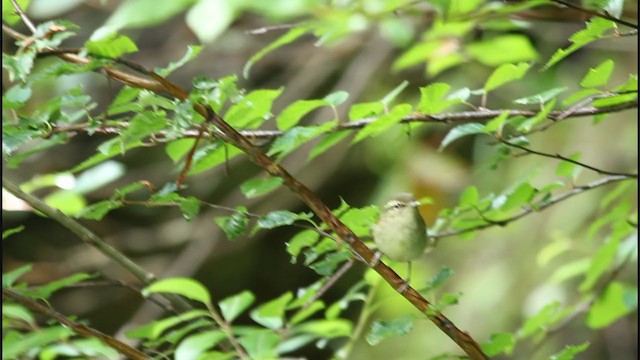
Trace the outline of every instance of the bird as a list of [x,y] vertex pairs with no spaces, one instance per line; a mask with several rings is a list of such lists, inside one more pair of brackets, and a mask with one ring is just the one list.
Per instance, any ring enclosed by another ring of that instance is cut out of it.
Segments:
[[402,294],[409,285],[411,274],[411,261],[418,259],[425,251],[427,244],[427,235],[425,222],[418,209],[421,204],[415,199],[414,195],[407,193],[399,193],[393,197],[385,204],[378,221],[373,225],[371,230],[373,238],[378,250],[392,260],[397,261],[407,262],[408,266],[408,276],[403,285],[399,290]]

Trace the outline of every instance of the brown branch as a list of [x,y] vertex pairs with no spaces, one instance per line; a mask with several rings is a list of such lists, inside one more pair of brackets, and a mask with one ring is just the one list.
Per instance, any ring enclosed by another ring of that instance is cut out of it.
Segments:
[[519,213],[511,217],[502,220],[494,221],[484,224],[463,229],[451,231],[446,231],[435,234],[430,234],[429,236],[437,240],[446,237],[454,236],[470,232],[484,229],[499,225],[500,226],[505,226],[509,223],[517,220],[535,211],[541,211],[551,206],[567,199],[573,196],[608,184],[626,180],[630,180],[635,178],[624,175],[614,175],[597,180],[582,186],[575,187],[571,190],[567,192],[554,197],[541,204],[537,204],[535,207],[529,206]]
[[503,139],[499,139],[500,142],[508,146],[516,148],[524,151],[527,153],[549,158],[560,159],[558,160],[566,161],[585,168],[596,172],[602,175],[608,175],[625,176],[631,178],[638,178],[638,174],[623,173],[607,171],[586,164],[566,157],[558,154],[554,154],[546,153],[538,151],[513,143],[507,141]]
[[584,13],[593,16],[598,17],[615,22],[616,23],[630,27],[634,29],[638,29],[638,25],[616,18],[606,13],[601,13],[587,9],[569,2],[562,0],[550,0],[553,2]]
[[39,303],[32,299],[21,295],[10,289],[3,289],[3,298],[7,298],[16,301],[30,309],[45,315],[54,319],[63,325],[71,329],[79,335],[89,338],[95,338],[99,340],[117,351],[121,354],[130,359],[138,360],[149,359],[149,356],[137,349],[132,347],[109,335],[103,333],[95,329],[71,320],[62,314],[50,308]]

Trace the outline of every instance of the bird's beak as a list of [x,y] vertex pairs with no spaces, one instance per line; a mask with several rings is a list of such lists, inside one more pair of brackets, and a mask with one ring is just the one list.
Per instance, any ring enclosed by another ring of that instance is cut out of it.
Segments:
[[412,207],[418,207],[422,205],[419,201],[413,201],[408,204],[408,205]]

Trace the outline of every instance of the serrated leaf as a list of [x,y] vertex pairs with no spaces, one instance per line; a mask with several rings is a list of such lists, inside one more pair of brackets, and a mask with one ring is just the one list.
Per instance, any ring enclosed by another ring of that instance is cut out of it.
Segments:
[[254,179],[248,180],[244,182],[240,185],[241,192],[248,198],[254,198],[268,193],[274,190],[279,187],[283,183],[283,179],[279,177],[270,177],[262,179]]
[[296,220],[309,219],[309,215],[305,214],[299,214],[295,213],[285,210],[277,210],[264,215],[259,218],[257,224],[260,228],[265,229],[270,229],[281,226],[293,224]]
[[239,315],[249,307],[252,305],[255,300],[255,296],[250,291],[246,290],[238,294],[228,297],[224,299],[219,302],[219,306],[222,314],[225,320],[230,323]]
[[107,200],[103,200],[86,207],[79,212],[76,216],[78,218],[82,218],[94,220],[100,220],[107,214],[111,211],[119,208],[123,206],[122,201]]
[[271,115],[270,112],[273,102],[282,92],[283,88],[277,89],[263,89],[255,90],[246,95],[241,101],[233,105],[225,114],[224,118],[226,122],[235,127],[240,129],[249,128],[256,128]]
[[156,281],[141,290],[142,295],[146,297],[153,293],[174,293],[202,303],[208,306],[211,304],[211,297],[208,290],[199,282],[191,278],[177,277],[169,278]]
[[286,44],[290,43],[294,41],[308,32],[310,30],[305,26],[298,26],[291,29],[286,33],[267,46],[263,48],[257,53],[250,58],[245,65],[243,69],[243,77],[248,78],[249,73],[252,66],[259,60],[267,54],[272,51]]
[[554,98],[558,95],[568,90],[568,87],[556,87],[534,95],[526,97],[521,98],[514,100],[514,103],[525,105],[536,104],[543,104]]
[[490,335],[489,342],[481,344],[481,349],[485,352],[487,356],[495,356],[504,353],[510,355],[516,343],[516,340],[514,335],[510,333],[495,333]]
[[455,272],[451,269],[445,266],[442,267],[442,268],[427,281],[427,288],[428,290],[432,290],[440,286],[451,276],[455,274]]
[[424,114],[436,114],[450,106],[462,102],[462,98],[457,98],[445,97],[451,88],[450,85],[443,83],[433,83],[425,87],[420,87],[421,96],[420,101],[417,107],[417,111]]
[[380,100],[380,103],[385,104],[383,105],[388,106],[405,88],[409,85],[408,81],[404,80],[403,82],[391,91]]
[[169,75],[174,71],[193,59],[200,53],[203,47],[198,45],[188,45],[186,53],[184,54],[182,58],[175,62],[172,62],[167,66],[163,68],[156,68],[155,71],[158,75],[165,77]]
[[600,247],[592,258],[589,268],[586,273],[584,281],[580,284],[579,289],[582,293],[590,289],[594,286],[602,274],[603,274],[613,261],[619,247],[620,241],[619,237],[608,238],[608,241]]
[[63,288],[77,283],[89,279],[94,278],[97,276],[84,273],[77,273],[64,278],[50,282],[42,286],[32,289],[27,290],[23,294],[30,297],[47,299],[55,292]]
[[189,360],[200,359],[207,349],[213,348],[221,341],[228,337],[222,330],[210,330],[208,331],[192,335],[191,335],[181,340],[175,350],[174,359],[177,360]]
[[366,341],[371,345],[374,346],[386,339],[393,336],[404,335],[408,333],[412,330],[415,319],[413,315],[406,315],[389,321],[377,320],[372,324],[369,332],[366,337]]
[[114,32],[113,33],[98,40],[86,41],[85,46],[89,53],[109,58],[117,58],[125,54],[139,51],[136,45],[129,37]]
[[368,102],[366,103],[359,103],[355,104],[350,107],[348,116],[350,120],[357,120],[370,117],[377,116],[383,113],[384,109],[384,104],[380,102]]
[[467,46],[467,50],[470,55],[481,63],[488,66],[498,66],[502,64],[537,60],[538,54],[535,48],[527,37],[523,35],[503,35],[497,37],[472,43]]
[[244,207],[238,207],[236,212],[230,216],[226,217],[216,217],[214,220],[217,225],[224,231],[226,235],[229,240],[233,240],[240,236],[244,235],[247,230],[249,222],[249,218]]
[[480,123],[467,123],[455,127],[449,131],[443,140],[438,150],[441,151],[454,141],[462,137],[471,135],[478,134],[486,133],[485,129],[485,125]]
[[[562,160],[558,165],[556,169],[556,175],[564,177],[572,177],[573,173],[575,169],[578,165],[568,161],[567,161]],[[577,161],[579,160],[581,156],[581,152],[577,152],[568,157],[568,158],[572,160]]]
[[338,143],[343,139],[348,136],[352,132],[347,130],[342,130],[344,131],[339,131],[331,133],[323,137],[314,147],[309,154],[308,160],[311,160],[320,155]]
[[289,130],[284,134],[275,140],[267,154],[268,156],[272,156],[278,154],[278,159],[281,159],[302,145],[320,135],[330,130],[334,126],[335,122],[328,122],[318,126],[300,127],[295,127]]
[[352,143],[354,144],[368,137],[374,137],[383,133],[395,125],[402,121],[403,117],[409,114],[412,110],[412,106],[408,104],[399,104],[392,109],[389,113],[381,116],[374,121],[368,124],[357,133]]
[[23,275],[31,270],[34,264],[26,264],[7,272],[3,272],[2,277],[2,283],[3,289],[6,288],[12,287],[16,280],[20,278]]
[[613,60],[609,59],[603,62],[594,68],[591,68],[580,82],[580,86],[587,88],[597,87],[606,85],[612,73],[614,68],[614,64]]
[[311,230],[304,230],[295,235],[290,241],[286,243],[286,249],[289,254],[295,259],[305,247],[310,247],[316,243],[319,239],[319,235],[315,231]]
[[276,122],[279,130],[285,131],[296,125],[300,120],[303,117],[310,112],[322,106],[328,105],[330,103],[325,100],[299,100],[287,106],[276,118]]
[[590,345],[590,342],[585,342],[579,345],[567,345],[561,352],[554,354],[549,357],[549,360],[571,360],[575,358],[575,355],[585,351]]
[[486,82],[483,88],[485,92],[489,92],[497,88],[502,86],[507,83],[517,80],[523,77],[529,69],[531,65],[527,63],[520,63],[516,64],[504,64],[498,67],[490,76]]
[[342,104],[348,99],[349,95],[349,93],[345,91],[337,91],[327,95],[322,99],[325,101],[329,104],[333,106],[338,106]]
[[602,294],[589,309],[586,320],[587,325],[593,329],[598,329],[606,327],[613,323],[613,322],[637,309],[638,303],[638,290],[636,286],[630,286],[614,281],[608,285],[606,289]]
[[197,217],[199,213],[201,205],[199,200],[195,196],[191,196],[182,199],[179,203],[179,207],[181,211],[184,218],[188,221],[190,221]]
[[503,126],[509,117],[510,114],[509,111],[503,111],[496,117],[495,118],[488,121],[484,127],[484,131],[488,133],[499,132],[500,132],[503,127]]
[[279,297],[262,305],[250,313],[250,317],[259,324],[273,330],[279,329],[283,327],[285,323],[284,314],[288,303],[293,299],[293,295],[291,292],[287,292]]
[[180,139],[173,141],[166,145],[165,150],[167,154],[172,160],[175,164],[184,156],[188,153],[195,143],[195,139],[187,138],[183,138],[185,139]]

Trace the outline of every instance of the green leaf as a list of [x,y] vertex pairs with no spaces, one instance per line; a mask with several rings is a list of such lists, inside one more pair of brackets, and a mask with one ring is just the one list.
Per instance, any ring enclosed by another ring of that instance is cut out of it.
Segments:
[[380,101],[383,105],[388,106],[409,84],[410,83],[406,80],[403,81],[403,82],[391,91],[386,95]]
[[257,53],[250,58],[245,65],[243,69],[243,74],[244,78],[248,78],[251,67],[259,60],[267,54],[272,51],[284,45],[292,42],[299,38],[308,32],[309,28],[305,26],[298,26],[291,29],[286,33],[267,46],[263,48]]
[[283,88],[278,89],[265,89],[255,90],[246,95],[240,102],[233,105],[226,113],[224,117],[225,121],[231,125],[239,129],[250,128],[255,128],[262,124],[262,122],[271,116],[270,112],[273,101],[282,93]]
[[619,248],[620,240],[619,236],[610,238],[602,245],[591,259],[591,263],[585,275],[584,281],[580,284],[579,289],[582,292],[588,291],[595,285],[597,281],[610,265],[612,263]]
[[532,199],[536,195],[536,190],[529,182],[525,182],[518,185],[513,191],[509,192],[506,200],[503,205],[499,208],[504,211],[507,211],[514,208],[520,208],[529,205]]
[[510,114],[509,111],[502,111],[498,116],[491,120],[487,122],[485,126],[484,125],[484,130],[486,133],[501,132],[503,126],[508,119]]
[[538,53],[526,36],[520,35],[504,35],[490,39],[472,43],[467,46],[467,50],[471,56],[483,64],[489,66],[498,66],[507,63],[534,61],[538,59]]
[[119,208],[123,206],[122,201],[107,200],[103,200],[82,209],[75,217],[80,218],[95,220],[100,221],[107,214],[111,211]]
[[5,230],[3,230],[2,235],[2,240],[4,240],[10,236],[21,232],[25,229],[25,225],[21,225],[19,226]]
[[342,104],[348,99],[349,95],[349,93],[345,91],[337,91],[327,95],[322,99],[325,101],[329,104],[333,106],[338,106]]
[[292,331],[296,333],[304,333],[316,335],[321,338],[330,339],[338,337],[346,337],[352,334],[352,324],[350,321],[342,319],[323,319],[321,320],[312,320],[293,327]]
[[188,153],[195,143],[195,139],[188,138],[184,138],[173,141],[166,145],[165,150],[167,154],[172,160],[175,164],[184,156]]
[[455,272],[451,269],[445,266],[443,266],[439,271],[437,274],[435,274],[428,280],[427,285],[427,290],[429,291],[439,287],[440,286],[451,276],[455,274]]
[[239,315],[249,307],[252,305],[255,300],[255,296],[250,291],[246,290],[240,293],[226,298],[220,301],[219,304],[220,309],[225,320],[230,323]]
[[3,108],[10,109],[16,109],[21,107],[30,99],[32,94],[32,90],[30,87],[19,84],[17,84],[8,89],[4,94],[2,100]]
[[614,64],[613,60],[609,59],[600,64],[594,68],[591,68],[581,81],[580,86],[587,88],[597,87],[606,85],[612,73],[614,68]]
[[7,301],[2,304],[2,313],[3,319],[7,318],[12,319],[16,319],[24,322],[32,326],[37,326],[37,324],[34,317],[29,310],[21,305],[8,303]]
[[636,310],[638,305],[638,290],[636,286],[628,286],[616,281],[608,285],[604,292],[595,302],[589,310],[587,314],[586,322],[589,327],[593,329],[600,329],[608,326],[620,318]]
[[464,190],[460,197],[459,203],[459,207],[470,206],[476,205],[479,199],[479,193],[476,187],[472,185],[471,185]]
[[284,313],[289,302],[293,299],[293,295],[291,292],[287,292],[279,297],[262,305],[250,313],[251,318],[258,323],[270,329],[275,330],[282,328],[285,324],[284,319]]
[[568,250],[570,250],[572,246],[570,241],[566,239],[557,239],[549,243],[540,250],[536,258],[536,262],[541,266],[545,266],[555,258]]
[[547,63],[543,67],[540,71],[544,71],[556,64],[569,55],[593,41],[601,38],[606,31],[615,27],[615,22],[598,17],[592,17],[590,21],[587,22],[586,28],[574,33],[569,40],[573,43],[567,49],[559,49],[555,52]]
[[30,332],[21,334],[19,341],[6,341],[11,338],[8,334],[4,334],[3,339],[3,344],[2,355],[4,359],[31,358],[27,353],[30,352],[34,349],[40,348],[52,343],[59,341],[67,341],[68,338],[72,336],[74,332],[69,328],[62,326],[52,326],[39,329],[38,331]]
[[207,350],[217,345],[217,344],[228,336],[221,330],[211,330],[189,336],[182,340],[175,349],[174,360],[188,360],[199,359],[202,354]]
[[187,50],[185,54],[181,59],[175,62],[171,62],[168,66],[161,68],[156,68],[155,71],[157,74],[163,77],[167,77],[169,75],[174,71],[178,69],[188,62],[194,59],[201,51],[204,47],[197,45],[188,45]]
[[287,252],[295,259],[300,253],[304,248],[309,247],[315,244],[319,240],[319,235],[315,231],[311,230],[304,230],[295,235],[290,241],[286,243],[287,247],[286,248]]
[[262,359],[266,360],[271,359],[276,359],[280,357],[277,351],[277,346],[281,339],[280,335],[270,330],[266,329],[264,330],[258,330],[249,332],[248,334],[239,338],[239,341],[242,347],[246,350],[249,359]]
[[[564,177],[572,177],[576,168],[578,165],[568,161],[561,161],[558,165],[556,169],[556,175]],[[568,158],[577,162],[580,158],[582,153],[578,152],[568,157]]]
[[294,325],[300,323],[319,311],[325,308],[325,304],[321,301],[315,301],[308,306],[295,314],[291,319],[290,324]]
[[404,335],[408,333],[412,330],[415,318],[411,315],[406,315],[389,321],[377,320],[371,325],[370,332],[366,335],[366,340],[370,345],[374,346],[386,339],[393,336]]
[[215,167],[243,153],[240,149],[226,143],[216,142],[197,150],[193,158],[193,164],[187,175],[195,175]]
[[179,207],[181,211],[184,218],[188,221],[195,219],[199,213],[201,204],[199,199],[193,196],[189,196],[189,197],[181,199],[179,203]]
[[505,64],[498,67],[490,76],[484,85],[484,89],[487,93],[505,84],[519,79],[523,77],[532,65],[525,63],[519,63],[517,64]]
[[576,355],[583,352],[590,346],[590,342],[585,342],[580,345],[567,345],[564,350],[549,357],[549,360],[570,360],[574,359]]
[[153,293],[174,293],[210,306],[211,302],[211,298],[208,290],[199,282],[190,278],[178,277],[162,279],[152,283],[141,291],[142,295],[146,297]]
[[[11,1],[9,0],[2,0],[2,19],[10,25],[14,25],[20,21],[20,17],[16,12]],[[29,6],[31,0],[16,0],[17,3],[21,9],[26,10]]]
[[159,24],[183,11],[194,3],[194,0],[176,0],[160,4],[154,0],[130,0],[120,4],[103,26],[95,31],[90,39],[98,39],[104,37],[104,34],[109,34],[123,28],[143,28]]
[[242,9],[242,3],[233,1],[209,0],[203,0],[195,3],[187,13],[186,18],[186,22],[189,27],[202,43],[211,43],[221,35],[230,26]]
[[243,182],[240,186],[242,193],[248,198],[254,198],[268,193],[274,190],[279,187],[283,183],[283,179],[279,177],[269,177],[262,179],[253,179]]
[[3,289],[12,287],[17,279],[18,279],[23,275],[31,270],[33,266],[32,264],[26,264],[7,272],[3,272],[2,279],[2,283]]
[[328,277],[335,273],[336,269],[347,260],[351,259],[352,255],[348,252],[335,252],[324,256],[322,260],[316,262],[308,266],[320,275]]
[[350,208],[339,217],[340,221],[344,223],[347,226],[359,237],[370,236],[370,229],[374,222],[378,216],[379,211],[378,207],[372,205],[361,208]]
[[449,97],[445,98],[445,96],[451,88],[448,84],[442,83],[433,83],[425,87],[420,87],[421,96],[420,101],[417,107],[417,111],[424,114],[436,114],[442,111],[452,105],[463,102],[461,98],[454,97],[454,98]]
[[259,218],[257,224],[260,228],[265,229],[270,229],[281,226],[293,224],[296,220],[303,220],[311,218],[308,214],[299,214],[295,213],[285,210],[277,210],[264,215]]
[[528,318],[517,333],[517,337],[521,339],[528,337],[556,324],[571,313],[572,309],[562,309],[559,302],[555,301],[545,306],[536,314]]
[[379,102],[368,102],[366,103],[359,103],[355,104],[350,107],[348,116],[350,120],[359,120],[365,118],[374,117],[382,114],[385,108],[383,103]]
[[58,190],[43,198],[44,202],[50,206],[59,210],[65,214],[71,216],[75,216],[81,212],[86,206],[86,200],[83,196],[79,194],[74,191],[66,190]]
[[443,140],[438,150],[441,151],[454,141],[462,137],[470,135],[486,133],[485,129],[485,125],[480,123],[467,123],[455,127],[449,131]]
[[350,134],[352,132],[347,130],[342,130],[344,131],[339,131],[331,133],[323,137],[314,147],[309,154],[308,160],[311,160],[320,155],[335,145]]
[[535,116],[527,119],[518,125],[516,126],[517,130],[523,133],[528,133],[534,126],[547,119],[548,115],[555,106],[557,100],[554,98],[543,106],[542,110],[538,112]]
[[268,156],[272,156],[278,154],[278,159],[281,159],[305,143],[326,132],[335,126],[335,122],[331,121],[318,126],[300,127],[295,127],[289,130],[283,135],[277,138],[273,143],[267,154]]
[[329,104],[326,100],[298,100],[285,108],[276,119],[276,122],[279,130],[285,131],[296,125],[300,120],[300,119],[313,110]]
[[637,98],[637,93],[633,93],[629,94],[626,94],[615,96],[608,97],[594,100],[592,105],[597,108],[603,108],[616,105],[633,101]]
[[135,43],[128,37],[114,32],[98,40],[88,41],[84,44],[89,53],[96,55],[114,59],[119,57],[125,54],[137,52],[138,49]]
[[32,290],[31,289],[24,292],[23,295],[36,298],[43,298],[47,299],[55,292],[63,288],[77,283],[89,279],[94,278],[97,276],[84,273],[77,273],[64,278],[50,282],[44,285]]
[[487,356],[496,356],[502,353],[510,354],[515,346],[516,342],[515,336],[510,333],[494,333],[490,335],[489,342],[481,344],[481,347]]
[[381,116],[374,121],[368,124],[361,130],[357,134],[352,142],[352,143],[356,143],[368,137],[374,137],[383,133],[395,125],[402,121],[403,117],[409,114],[412,110],[412,106],[408,104],[399,104],[392,109],[389,113]]
[[195,322],[195,319],[205,317],[207,318],[211,316],[207,311],[201,310],[192,310],[164,319],[152,322],[135,329],[126,332],[126,337],[133,339],[147,339],[154,340],[159,338],[167,329],[175,327],[182,322]]
[[240,236],[244,235],[246,233],[249,222],[249,218],[246,212],[246,208],[242,207],[236,207],[237,211],[228,217],[216,217],[214,220],[217,225],[224,231],[229,240],[233,240]]
[[568,87],[556,87],[534,95],[526,97],[521,98],[514,100],[514,103],[525,105],[536,104],[543,104],[554,98],[558,95],[568,90]]

